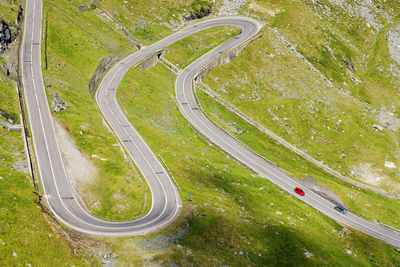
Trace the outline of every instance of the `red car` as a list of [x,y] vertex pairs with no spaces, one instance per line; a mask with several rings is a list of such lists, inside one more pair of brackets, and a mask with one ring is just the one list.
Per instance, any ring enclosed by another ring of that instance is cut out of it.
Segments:
[[296,193],[302,196],[306,195],[305,194],[303,190],[301,188],[297,187],[293,190],[296,192]]

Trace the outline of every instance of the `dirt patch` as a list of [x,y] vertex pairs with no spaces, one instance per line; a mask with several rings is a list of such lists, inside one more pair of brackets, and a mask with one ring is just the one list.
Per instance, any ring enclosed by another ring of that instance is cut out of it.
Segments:
[[57,140],[60,148],[62,157],[65,167],[68,176],[72,184],[76,189],[78,184],[84,184],[92,182],[97,175],[98,171],[91,161],[90,161],[86,155],[82,154],[75,144],[73,139],[69,136],[67,132],[61,125],[61,124],[54,120],[54,123]]
[[326,187],[318,183],[314,178],[310,177],[305,177],[304,179],[299,181],[302,184],[307,188],[334,203],[337,204],[343,205],[343,203],[339,197],[333,191]]
[[378,170],[376,170],[372,168],[370,163],[363,163],[359,165],[351,167],[350,170],[351,170],[351,174],[356,176],[360,178],[363,181],[369,184],[374,185],[379,185],[385,178],[377,173]]

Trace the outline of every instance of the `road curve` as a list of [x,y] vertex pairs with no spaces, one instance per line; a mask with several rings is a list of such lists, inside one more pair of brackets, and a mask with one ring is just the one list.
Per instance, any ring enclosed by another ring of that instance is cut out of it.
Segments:
[[178,76],[175,83],[175,88],[177,101],[180,111],[189,123],[199,132],[218,147],[243,164],[282,189],[297,198],[303,201],[322,213],[336,221],[351,227],[383,241],[397,248],[400,248],[400,234],[382,226],[364,219],[351,212],[344,214],[338,212],[333,209],[336,205],[310,190],[305,189],[305,196],[300,196],[294,192],[294,187],[299,187],[304,188],[301,184],[274,166],[264,158],[259,155],[209,120],[203,113],[199,104],[193,88],[193,82],[196,78],[199,72],[208,64],[222,54],[240,44],[244,39],[248,38],[258,31],[256,24],[250,23],[245,25],[245,27],[239,37],[232,39],[204,55],[185,68]]
[[[99,219],[90,214],[81,203],[68,179],[57,142],[51,115],[42,78],[41,65],[41,40],[42,0],[31,0],[26,2],[26,11],[21,60],[22,70],[22,78],[27,109],[38,167],[45,196],[51,210],[60,221],[72,228],[82,232],[99,235],[116,236],[141,235],[163,228],[173,222],[179,214],[182,206],[178,192],[164,168],[151,150],[123,113],[116,99],[115,93],[121,80],[129,68],[152,54],[184,37],[208,28],[220,25],[236,25],[244,28],[242,24],[248,24],[255,23],[245,19],[225,19],[205,21],[182,30],[166,38],[127,57],[114,66],[107,74],[103,80],[96,94],[96,100],[105,118],[140,170],[147,182],[152,194],[152,203],[150,211],[143,217],[135,221],[121,222],[112,222]],[[246,35],[242,35],[241,41],[245,41]]]
[[350,212],[345,215],[333,211],[334,204],[307,189],[305,197],[300,197],[293,192],[293,188],[301,185],[256,154],[208,120],[202,112],[197,102],[192,83],[200,69],[220,55],[252,37],[259,31],[260,25],[255,21],[247,18],[237,17],[220,18],[204,21],[186,28],[169,36],[162,40],[131,55],[122,60],[107,73],[96,94],[96,100],[104,116],[139,168],[149,185],[152,195],[152,205],[148,214],[138,220],[125,222],[111,222],[102,220],[91,215],[81,204],[67,177],[58,145],[42,79],[40,46],[41,42],[42,0],[26,1],[26,12],[21,61],[24,92],[39,172],[47,201],[55,216],[63,223],[76,230],[97,235],[122,236],[145,234],[162,228],[173,222],[181,211],[181,201],[176,188],[157,158],[125,116],[116,99],[116,89],[127,71],[141,60],[184,37],[205,29],[221,25],[229,25],[241,27],[241,33],[203,56],[184,69],[177,78],[175,86],[179,108],[189,123],[207,138],[230,155],[284,190],[305,202],[332,219],[368,234],[396,247],[400,248],[400,234],[361,218]]

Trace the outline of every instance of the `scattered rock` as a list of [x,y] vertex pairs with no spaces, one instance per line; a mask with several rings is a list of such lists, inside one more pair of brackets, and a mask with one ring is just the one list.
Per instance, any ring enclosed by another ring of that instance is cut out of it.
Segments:
[[302,249],[302,250],[304,254],[307,258],[309,258],[315,255],[312,254],[314,253],[309,252],[304,246]]
[[351,233],[352,232],[348,229],[344,227],[345,228],[343,228],[339,231],[337,235],[340,237],[342,237]]
[[103,267],[112,267],[116,266],[117,262],[116,258],[119,256],[116,254],[112,254],[111,251],[109,251],[105,253],[103,257],[103,262],[102,260]]
[[396,167],[395,163],[389,161],[385,161],[384,166],[389,169],[395,169]]
[[230,0],[224,0],[223,4],[220,8],[218,14],[219,15],[223,16],[230,15],[238,15],[238,11],[245,5],[250,1],[248,0],[234,0],[228,1]]
[[107,159],[101,157],[95,154],[92,154],[91,157],[94,158],[100,159],[102,161],[106,161]]
[[88,10],[88,6],[84,4],[85,5],[79,5],[77,8],[79,9],[77,10],[84,11]]
[[121,201],[126,201],[127,199],[126,195],[119,190],[118,190],[113,194],[113,198],[116,200]]
[[3,110],[0,110],[0,116],[4,117],[9,123],[14,124],[16,123],[16,119],[10,114]]
[[61,100],[58,96],[57,92],[52,92],[52,98],[53,102],[52,103],[52,107],[54,112],[57,113],[61,112],[61,111],[66,109],[70,106],[68,104]]
[[349,70],[353,73],[355,72],[355,68],[354,66],[348,58],[342,57],[343,62],[344,62]]
[[382,131],[384,129],[381,125],[375,124],[373,126],[373,130],[376,131]]
[[202,18],[211,14],[211,7],[210,5],[205,7],[203,6],[202,5],[198,12],[194,12],[190,11],[189,12],[188,14],[184,15],[184,19],[187,21],[193,20],[197,19]]
[[101,205],[100,201],[93,201],[95,202],[91,202],[89,205],[92,209],[95,208],[99,207]]

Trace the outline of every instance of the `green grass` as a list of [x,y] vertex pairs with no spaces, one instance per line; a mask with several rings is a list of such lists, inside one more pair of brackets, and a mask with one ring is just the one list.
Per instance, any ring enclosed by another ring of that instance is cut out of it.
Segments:
[[[337,233],[342,227],[296,199],[289,196],[264,179],[252,175],[250,171],[210,144],[190,127],[177,109],[174,98],[174,85],[176,76],[159,63],[152,68],[147,70],[133,69],[128,72],[118,90],[118,97],[129,119],[156,154],[161,154],[182,189],[180,193],[184,208],[183,215],[175,225],[188,224],[190,231],[178,242],[183,248],[173,246],[170,254],[158,257],[164,264],[172,262],[182,265],[228,265],[272,266],[277,264],[317,266],[324,265],[351,265],[358,266],[371,264],[368,257],[373,253],[375,264],[397,264],[398,254],[394,249],[357,231],[343,237],[338,237]],[[125,251],[120,253],[128,255],[127,239],[111,240],[116,246]],[[303,246],[315,255],[307,259],[302,251]],[[349,249],[358,256],[346,254],[345,249]],[[126,260],[131,260],[135,257],[133,252]]]
[[19,1],[15,0],[4,0],[0,1],[0,18],[2,18],[9,23],[14,24],[15,20],[16,21],[18,14],[18,9]]
[[[40,207],[36,203],[39,198],[35,194],[30,175],[16,169],[17,164],[27,165],[24,159],[24,148],[21,133],[10,132],[0,127],[0,241],[0,265],[5,266],[21,266],[29,263],[33,266],[51,266],[72,265],[81,266],[95,264],[94,259],[81,256],[81,253],[74,253],[67,242],[61,234],[47,222],[54,220],[42,212]],[[5,87],[0,87],[0,93],[3,99],[16,99],[17,97],[15,90],[9,90]],[[11,83],[6,77],[1,84],[8,82]],[[17,109],[13,109],[14,113],[18,113]],[[16,252],[16,257],[12,254]]]
[[320,168],[307,161],[295,153],[284,147],[268,136],[225,108],[202,91],[197,90],[197,94],[200,102],[204,110],[215,122],[258,153],[275,163],[280,168],[288,173],[295,178],[313,177],[320,183],[334,191],[351,210],[369,220],[376,220],[400,228],[400,210],[397,208],[400,204],[399,200],[388,199],[367,190],[360,190],[356,189],[351,185],[327,173]]
[[[185,248],[176,247],[156,257],[165,263],[175,262],[181,265],[294,265],[351,265],[355,266],[376,265],[399,265],[397,252],[377,240],[357,232],[341,237],[336,236],[341,226],[279,190],[264,179],[253,177],[251,172],[211,145],[189,127],[176,108],[173,98],[175,76],[159,64],[150,70],[133,69],[123,81],[118,96],[130,119],[156,154],[161,154],[182,189],[181,194],[184,204],[184,214],[177,223],[162,232],[173,231],[179,224],[189,225],[189,233],[178,242]],[[262,101],[245,101],[244,111],[265,125],[315,156],[321,152],[321,158],[331,166],[349,174],[348,167],[369,160],[378,163],[373,167],[382,168],[382,158],[396,162],[395,139],[387,132],[371,132],[371,126],[374,122],[373,115],[357,102],[330,89],[324,82],[317,78],[266,30],[262,39],[253,42],[234,63],[215,70],[208,76],[210,85],[236,105],[241,94],[251,98],[253,90],[264,97]],[[117,143],[115,135],[107,131],[95,102],[88,93],[87,84],[101,59],[108,55],[120,55],[134,51],[133,45],[119,32],[105,24],[95,16],[96,10],[81,12],[76,9],[82,1],[45,1],[44,13],[49,22],[48,43],[49,68],[44,74],[45,84],[51,84],[48,95],[54,90],[70,105],[70,109],[55,115],[69,131],[81,151],[89,156],[94,154],[108,160],[92,159],[100,172],[94,183],[82,189],[85,194],[101,202],[100,208],[91,210],[95,215],[112,220],[128,220],[142,215],[144,197],[142,180],[130,162],[125,161],[119,148],[109,145]],[[315,8],[292,6],[288,2],[272,1],[255,1],[266,8],[271,5],[287,10],[283,15],[265,19],[276,26],[309,60],[313,58],[326,63],[314,65],[324,74],[351,92],[356,99],[375,103],[367,88],[360,88],[360,99],[340,57],[347,56],[356,67],[358,78],[365,72],[361,53],[369,53],[374,46],[373,35],[360,20],[344,17],[340,10],[335,11],[338,16],[328,16],[324,22],[318,18]],[[146,2],[107,0],[99,4],[135,35],[146,46],[168,35],[171,31],[162,21],[172,25],[198,1],[156,1],[150,5]],[[250,128],[245,132],[254,145],[260,144],[267,155],[286,159],[279,164],[299,176],[310,174],[344,198],[346,203],[357,213],[366,210],[376,218],[388,219],[385,223],[397,225],[396,218],[387,215],[391,208],[396,215],[398,203],[363,191],[356,192],[346,184],[331,179],[301,159],[282,149],[278,149],[271,140],[258,141],[265,137]],[[130,264],[140,258],[132,251],[131,242],[139,238],[106,239],[120,256],[118,260],[123,264]],[[207,50],[208,40],[195,37],[172,47],[175,51],[194,59]],[[122,212],[115,207],[127,204],[112,197],[119,190],[125,194],[130,203],[130,207]],[[176,64],[187,65],[190,60],[183,60],[172,52],[165,56]],[[189,44],[202,50],[193,54],[178,47]],[[309,259],[303,256],[303,246],[315,255]],[[224,31],[216,32],[216,44],[224,39]],[[386,186],[397,179],[398,173],[394,172]],[[347,159],[331,156],[346,153]],[[381,3],[385,9],[395,2]],[[345,196],[349,193],[355,193],[354,200]],[[327,53],[327,45],[333,50],[333,56]],[[353,38],[356,44],[350,45],[346,41]],[[385,209],[378,209],[377,204],[385,204]],[[317,144],[310,139],[311,134],[318,140]],[[346,254],[345,249],[353,250],[353,255]],[[203,42],[204,47],[196,46],[195,42]],[[222,110],[220,116],[231,116]],[[281,119],[277,122],[273,120],[276,115]],[[312,134],[311,126],[319,134]],[[210,38],[205,32],[203,38]],[[380,37],[384,44],[383,32]]]
[[168,51],[164,57],[170,62],[178,67],[182,69],[188,65],[196,59],[204,54],[212,48],[222,43],[226,40],[231,38],[239,33],[241,30],[235,27],[225,26],[218,26],[210,29],[204,30],[194,35],[188,36],[177,42],[171,45],[168,49]]
[[[20,115],[19,100],[18,96],[16,92],[16,86],[15,82],[11,81],[4,73],[0,72],[0,92],[1,92],[0,96],[1,100],[0,105],[0,110],[2,110],[6,112],[12,116],[16,121],[16,123],[20,123]],[[1,116],[0,118],[1,120],[5,120],[6,119]],[[0,58],[0,65],[2,60]]]
[[115,18],[131,32],[135,38],[144,44],[148,45],[161,39],[172,33],[171,29],[176,28],[180,23],[180,17],[190,12],[188,11],[198,11],[202,6],[207,7],[208,5],[217,6],[223,1],[206,1],[192,0],[188,1],[168,0],[155,0],[150,3],[147,1],[142,1],[128,0],[123,2],[118,0],[106,0],[101,2],[100,7],[105,10]]
[[[372,125],[378,123],[375,118],[375,111],[361,102],[355,96],[345,94],[330,87],[328,83],[315,74],[309,67],[283,44],[270,29],[266,28],[262,37],[251,43],[239,56],[235,61],[212,70],[204,80],[211,88],[221,95],[223,99],[232,104],[264,126],[299,148],[307,150],[310,155],[319,160],[323,160],[327,165],[347,176],[351,176],[350,168],[365,162],[371,163],[373,168],[384,178],[378,187],[391,191],[399,188],[399,170],[389,170],[384,167],[384,161],[398,162],[397,151],[398,133],[385,130],[381,132],[373,132]],[[325,70],[343,74],[342,70],[334,64],[335,59],[328,59],[329,55],[325,54],[326,60],[319,60],[319,64],[332,65]],[[373,96],[376,102],[380,93],[371,93],[367,90],[363,90],[364,83],[359,85],[360,92],[364,92],[366,98]],[[342,75],[332,79],[341,80]],[[388,110],[392,110],[392,106],[387,106]],[[343,52],[343,56],[347,56],[347,52]],[[377,111],[382,107],[376,107]]]
[[[150,208],[151,198],[147,186],[129,158],[125,160],[120,148],[113,144],[119,144],[114,134],[107,129],[96,103],[89,93],[88,84],[98,65],[103,58],[110,55],[124,55],[135,51],[134,47],[127,38],[103,22],[96,16],[94,11],[81,12],[76,8],[81,2],[77,1],[67,2],[58,0],[56,1],[44,1],[44,18],[48,23],[48,70],[44,70],[44,83],[52,86],[46,89],[51,104],[51,92],[55,91],[69,105],[68,109],[58,114],[53,113],[68,131],[81,152],[89,156],[99,172],[92,182],[80,186],[79,190],[84,194],[84,200],[89,207],[92,202],[99,201],[100,205],[92,210],[93,214],[104,219],[119,221],[131,220],[145,214]],[[121,192],[126,198],[115,197],[115,192]],[[90,156],[96,155],[104,160]],[[145,193],[148,197],[145,203]],[[44,60],[44,53],[41,59]],[[44,61],[41,66],[45,66]]]

